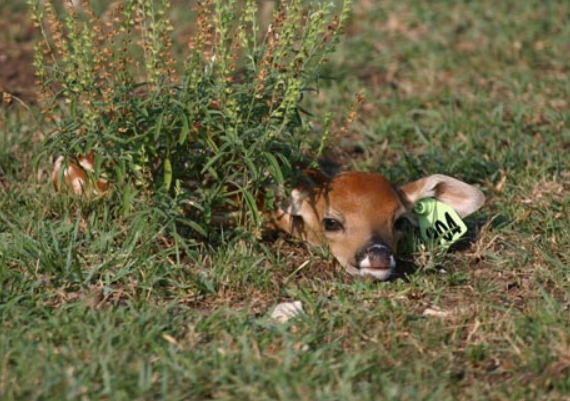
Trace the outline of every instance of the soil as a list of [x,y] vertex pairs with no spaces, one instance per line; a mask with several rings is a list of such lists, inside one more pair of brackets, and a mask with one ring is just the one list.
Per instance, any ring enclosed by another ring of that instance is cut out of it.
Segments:
[[[0,25],[6,28],[0,35],[0,92],[6,92],[30,105],[34,105],[37,101],[35,81],[35,70],[33,65],[34,53],[34,44],[39,33],[33,26],[33,22],[28,14],[0,13]],[[0,95],[0,104],[2,99]]]

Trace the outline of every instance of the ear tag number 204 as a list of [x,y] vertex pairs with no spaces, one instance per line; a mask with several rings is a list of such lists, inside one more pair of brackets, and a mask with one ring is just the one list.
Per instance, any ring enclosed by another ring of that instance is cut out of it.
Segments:
[[427,198],[418,202],[415,207],[414,211],[418,218],[421,235],[426,244],[434,246],[440,246],[445,249],[453,244],[467,232],[467,228],[465,224],[453,208],[432,198]]

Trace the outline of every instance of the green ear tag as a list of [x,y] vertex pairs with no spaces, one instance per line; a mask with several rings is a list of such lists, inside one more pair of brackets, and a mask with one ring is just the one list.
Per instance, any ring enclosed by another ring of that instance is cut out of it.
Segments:
[[414,208],[414,212],[417,216],[420,229],[421,235],[426,244],[433,246],[439,246],[447,248],[454,243],[467,232],[467,228],[465,224],[453,208],[432,198],[426,198],[418,202]]

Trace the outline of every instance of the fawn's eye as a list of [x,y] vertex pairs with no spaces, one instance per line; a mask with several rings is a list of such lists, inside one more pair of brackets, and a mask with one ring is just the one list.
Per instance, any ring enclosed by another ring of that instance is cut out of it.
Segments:
[[332,218],[324,218],[322,221],[323,227],[325,231],[330,232],[338,231],[343,229],[343,228],[342,224],[338,221]]

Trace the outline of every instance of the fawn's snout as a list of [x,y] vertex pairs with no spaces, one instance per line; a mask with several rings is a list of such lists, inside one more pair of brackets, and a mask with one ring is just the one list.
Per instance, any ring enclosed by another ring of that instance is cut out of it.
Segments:
[[355,264],[357,268],[356,274],[362,276],[372,276],[381,280],[387,279],[391,274],[396,265],[396,261],[392,250],[386,245],[378,241],[373,241],[365,246],[362,250],[358,252],[355,258],[356,262]]

